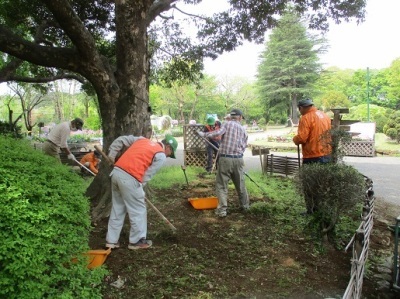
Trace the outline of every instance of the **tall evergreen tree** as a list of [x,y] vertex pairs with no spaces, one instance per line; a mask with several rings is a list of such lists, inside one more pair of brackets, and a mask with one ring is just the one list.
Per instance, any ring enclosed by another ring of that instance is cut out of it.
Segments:
[[266,119],[269,120],[272,111],[287,115],[292,119],[294,123],[298,123],[297,104],[299,99],[310,94],[312,90],[312,85],[318,77],[321,66],[319,62],[318,53],[324,50],[324,40],[309,35],[306,28],[298,14],[292,10],[287,10],[279,21],[277,26],[271,33],[269,41],[266,44],[266,48],[261,57],[261,61],[258,67],[257,78],[257,84],[259,93],[264,102],[266,109]]

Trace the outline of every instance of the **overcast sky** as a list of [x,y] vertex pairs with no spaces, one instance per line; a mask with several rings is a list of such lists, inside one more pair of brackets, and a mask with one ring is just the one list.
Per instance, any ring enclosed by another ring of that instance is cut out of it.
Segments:
[[[336,66],[342,69],[365,69],[368,67],[371,69],[379,69],[389,67],[393,60],[400,57],[400,41],[397,30],[400,28],[400,0],[367,0],[366,15],[366,21],[358,26],[356,22],[348,23],[343,23],[339,25],[331,25],[330,30],[326,36],[330,47],[327,54],[320,58],[325,67],[332,66]],[[233,52],[224,54],[215,61],[207,60],[205,64],[206,73],[222,77],[242,76],[251,79],[255,76],[260,53],[264,50],[265,46],[247,43]]]

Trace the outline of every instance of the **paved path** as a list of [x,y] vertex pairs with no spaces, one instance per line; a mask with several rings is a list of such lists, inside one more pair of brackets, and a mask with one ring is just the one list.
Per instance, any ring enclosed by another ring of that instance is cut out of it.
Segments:
[[396,157],[344,157],[345,164],[346,163],[353,166],[361,173],[372,179],[374,183],[375,196],[383,198],[386,201],[390,203],[400,205],[399,179],[400,167],[400,158]]
[[[399,190],[400,170],[400,157],[379,157],[345,157],[344,162],[355,167],[358,171],[372,179],[374,183],[375,196],[381,198],[390,203],[400,205],[400,194]],[[251,150],[247,149],[244,156],[245,160],[245,171],[254,170],[261,170],[261,165],[259,156],[252,156]],[[182,138],[177,138],[178,144],[177,159],[167,159],[166,165],[183,165],[183,145]],[[272,135],[275,133],[268,130],[268,134],[264,132],[260,133],[254,133],[249,135],[249,143],[257,139],[264,138],[268,135]],[[273,154],[291,157],[297,157],[297,153],[285,153],[273,152]]]

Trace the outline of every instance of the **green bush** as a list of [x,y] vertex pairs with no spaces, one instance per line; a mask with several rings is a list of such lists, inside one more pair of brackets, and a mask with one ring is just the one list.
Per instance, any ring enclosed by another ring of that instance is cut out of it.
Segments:
[[68,137],[68,143],[79,143],[90,142],[91,140],[91,136],[84,134],[75,134]]
[[383,132],[393,140],[396,140],[399,144],[400,142],[400,111],[394,111],[389,117],[389,119],[383,128]]
[[21,130],[21,126],[18,126],[10,125],[8,122],[0,121],[0,135],[13,137],[14,138],[22,138]]
[[351,166],[343,164],[335,164],[305,164],[300,169],[296,181],[297,188],[304,196],[306,204],[308,210],[314,211],[313,216],[315,221],[318,225],[319,232],[322,236],[329,233],[333,233],[336,225],[341,216],[352,210],[355,206],[363,201],[366,189],[364,178],[356,169]]
[[387,122],[388,121],[388,117],[385,115],[378,114],[380,115],[375,115],[376,128],[376,132],[379,133],[383,133],[383,130],[384,126]]
[[258,126],[265,126],[266,125],[266,121],[264,117],[260,117],[262,118],[259,118],[257,122]]
[[398,135],[398,131],[394,128],[388,128],[386,131],[386,135],[392,140],[397,140]]
[[[0,246],[0,298],[100,298],[100,288],[96,286],[100,283],[106,272],[102,267],[89,271],[86,266],[87,261],[83,254],[89,249],[88,240],[90,229],[89,206],[88,199],[83,196],[85,190],[82,179],[63,165],[56,163],[54,159],[32,149],[26,141],[18,140],[0,136],[0,237],[1,241]],[[76,257],[78,262],[72,262]]]
[[101,121],[97,113],[91,113],[90,116],[85,119],[85,121],[84,128],[87,129],[96,130],[100,130],[101,128]]

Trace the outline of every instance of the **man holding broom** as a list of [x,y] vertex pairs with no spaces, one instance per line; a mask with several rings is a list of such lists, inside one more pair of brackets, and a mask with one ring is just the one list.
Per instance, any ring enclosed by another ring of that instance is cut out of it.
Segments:
[[[122,136],[113,141],[109,149],[109,157],[114,164],[114,168],[111,173],[112,201],[112,209],[110,214],[106,239],[106,248],[120,248],[119,238],[127,212],[131,223],[130,224],[129,242],[128,249],[132,250],[148,248],[152,246],[152,241],[147,239],[147,210],[145,200],[145,194],[143,187],[147,184],[160,168],[168,157],[175,158],[175,154],[178,146],[176,139],[171,135],[167,134],[161,142],[155,142],[143,137],[127,136]],[[125,147],[127,150],[120,155]]]
[[244,165],[243,154],[247,146],[248,136],[245,129],[240,123],[244,118],[242,111],[238,109],[234,109],[230,112],[231,120],[221,125],[221,128],[212,132],[205,133],[200,131],[196,132],[203,138],[212,138],[218,136],[222,136],[219,149],[219,158],[216,179],[216,194],[219,200],[218,207],[215,214],[219,217],[227,217],[228,201],[228,184],[230,180],[232,181],[238,194],[240,205],[243,210],[247,210],[249,207],[249,198],[245,184],[244,171]]

